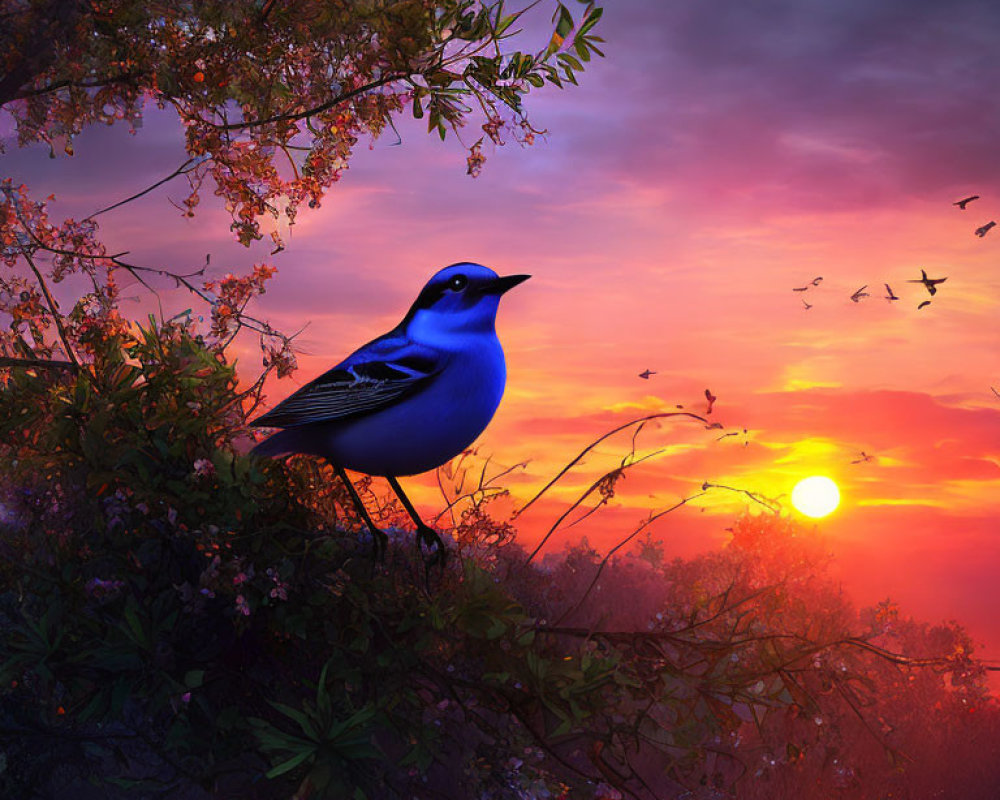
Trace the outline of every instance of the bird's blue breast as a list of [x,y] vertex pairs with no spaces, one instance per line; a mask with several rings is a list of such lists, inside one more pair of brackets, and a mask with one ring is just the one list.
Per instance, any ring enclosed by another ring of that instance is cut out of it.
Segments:
[[448,353],[445,366],[429,383],[398,403],[362,417],[316,426],[306,435],[317,437],[309,450],[345,468],[374,475],[412,475],[436,468],[467,449],[489,424],[502,398],[506,379],[504,355],[495,334],[482,334],[475,337],[474,347],[466,346]]

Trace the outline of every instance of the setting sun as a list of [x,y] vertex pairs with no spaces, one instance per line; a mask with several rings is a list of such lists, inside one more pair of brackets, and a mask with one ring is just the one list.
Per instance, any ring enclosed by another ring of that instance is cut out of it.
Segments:
[[793,506],[804,515],[814,518],[824,517],[836,509],[840,501],[840,495],[837,485],[830,478],[823,476],[813,476],[804,479],[797,483],[792,492],[791,498]]

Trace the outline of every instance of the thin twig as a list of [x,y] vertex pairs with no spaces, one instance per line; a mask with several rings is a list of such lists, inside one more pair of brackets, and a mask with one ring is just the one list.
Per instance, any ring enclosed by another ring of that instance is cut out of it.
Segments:
[[22,254],[35,276],[40,286],[54,321],[61,341],[67,356],[74,366],[79,368],[80,364],[70,344],[68,335],[63,324],[62,316],[43,276],[28,253],[22,250]]
[[514,517],[520,516],[555,484],[591,450],[606,439],[632,426],[656,419],[681,416],[693,419],[709,425],[706,419],[696,414],[677,411],[679,412],[663,412],[649,415],[628,422],[604,434],[586,447],[572,460],[547,484],[523,506],[514,513]]
[[[662,454],[666,450],[661,448],[636,460],[625,463],[625,458],[620,467],[608,473],[603,477],[602,481],[614,476],[616,481],[620,477],[624,477],[624,472],[627,468],[631,467]],[[568,525],[567,528],[574,527],[598,511],[610,501],[611,496],[603,496],[598,503]]]
[[206,160],[207,156],[198,156],[187,159],[183,164],[168,175],[142,190],[118,202],[97,211],[84,218],[84,221],[88,221],[99,215],[117,208],[135,200],[151,192],[160,186],[198,166]]
[[748,490],[709,482],[705,481],[702,486],[703,491],[714,488],[726,490],[742,494],[766,508],[773,513],[779,513],[783,505],[776,499],[767,497]]
[[584,593],[575,605],[563,613],[555,625],[561,624],[569,616],[575,613],[584,603],[597,583],[605,567],[613,555],[632,540],[656,520],[665,515],[672,512],[704,494],[704,492],[700,492],[684,498],[672,506],[648,517],[637,528],[608,551],[598,566],[594,576]]

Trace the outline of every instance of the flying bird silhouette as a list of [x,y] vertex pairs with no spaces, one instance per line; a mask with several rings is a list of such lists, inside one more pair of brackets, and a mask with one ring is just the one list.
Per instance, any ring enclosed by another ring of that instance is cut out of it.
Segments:
[[648,369],[647,369],[638,375],[640,378],[648,380],[650,376],[657,373]]
[[707,416],[712,413],[713,408],[714,404],[718,398],[712,394],[710,390],[706,389],[704,393],[706,398],[708,402],[708,407],[706,413]]
[[884,285],[886,289],[887,293],[885,297],[886,301],[895,301],[901,299],[894,294],[889,284],[885,283]]
[[[749,431],[745,428],[740,431],[733,431],[725,433],[716,438],[716,442],[726,438],[731,437],[742,435],[746,437]],[[744,442],[744,447],[748,446],[749,441],[747,437]]]
[[925,270],[921,269],[922,279],[917,279],[909,280],[906,282],[917,283],[922,283],[933,297],[937,292],[937,285],[947,280],[947,277],[939,279],[929,279]]
[[919,310],[931,304],[931,300],[925,300],[918,305],[917,309]]
[[802,287],[796,287],[792,289],[792,291],[799,292],[803,292],[807,291],[810,287],[814,287],[819,285],[823,278],[822,276],[818,276],[810,281],[808,284]]
[[805,310],[810,310],[813,306],[813,304],[809,304],[804,298],[802,300],[804,307]]
[[996,225],[996,221],[990,221],[990,222],[982,226],[975,231],[975,235],[982,238]]
[[864,451],[860,451],[860,458],[851,461],[852,464],[864,463],[865,462],[870,462],[874,460],[874,456],[868,454]]
[[861,298],[871,296],[863,290],[867,288],[867,285],[863,285],[865,286],[860,287],[856,292],[852,294],[850,298],[853,302],[858,303]]
[[955,202],[953,205],[958,206],[960,210],[966,210],[967,204],[975,200],[979,199],[980,195],[973,195]]

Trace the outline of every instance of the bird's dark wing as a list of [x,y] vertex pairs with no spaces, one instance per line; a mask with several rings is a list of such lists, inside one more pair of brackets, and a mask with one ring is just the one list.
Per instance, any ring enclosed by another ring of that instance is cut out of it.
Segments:
[[390,334],[365,345],[338,365],[307,384],[249,425],[257,427],[292,427],[365,415],[386,407],[426,385],[442,370],[447,357],[436,351]]

